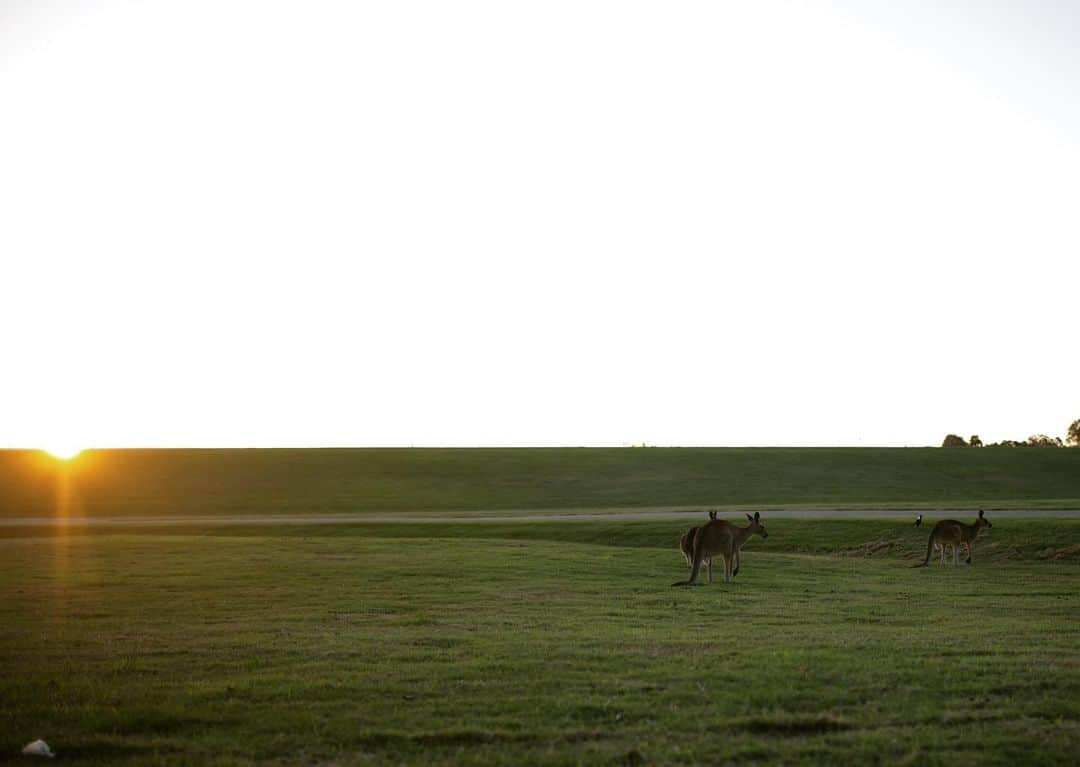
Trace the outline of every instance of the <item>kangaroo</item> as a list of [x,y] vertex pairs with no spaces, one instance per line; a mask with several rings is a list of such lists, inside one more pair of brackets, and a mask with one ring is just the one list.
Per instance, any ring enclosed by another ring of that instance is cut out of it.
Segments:
[[[693,555],[693,541],[700,527],[695,526],[682,536],[680,543],[680,549],[686,559],[688,567],[692,569]],[[737,548],[734,554],[734,566],[732,572],[732,578],[737,576],[741,566],[741,548]],[[717,520],[717,511],[709,511],[710,520],[717,521],[722,525],[731,528],[735,526],[727,520]],[[711,556],[707,556],[703,563],[707,566],[709,582],[712,582],[711,566],[712,562]]]
[[[934,543],[934,552],[940,552],[940,563],[944,566],[947,546],[940,543]],[[923,515],[918,513],[914,525],[916,527],[920,527],[923,521]]]
[[[735,548],[734,557],[734,565],[731,574],[732,578],[736,577],[739,573],[741,565],[741,545]],[[718,520],[719,524],[730,529],[736,529],[736,526],[731,522],[727,520]],[[711,583],[711,556],[709,559],[709,580]],[[715,512],[711,512],[711,519],[716,519]],[[760,518],[759,513],[757,518]]]
[[[944,565],[947,552],[948,549],[951,544],[943,544],[937,541],[934,545],[934,552],[940,552],[940,564]],[[920,527],[923,520],[923,515],[918,513],[914,525],[916,527]]]
[[943,563],[945,555],[945,549],[948,545],[953,547],[953,564],[958,565],[959,550],[961,545],[966,545],[968,549],[967,564],[971,564],[972,557],[973,543],[978,533],[983,527],[992,528],[992,523],[986,519],[983,510],[979,510],[975,523],[969,525],[955,520],[943,520],[936,523],[932,529],[928,542],[926,557],[923,562],[914,566],[921,567],[926,566],[936,548],[940,547]]
[[[696,534],[700,530],[700,526],[693,526],[680,538],[680,549],[686,560],[688,567],[692,567],[693,557],[693,545]],[[716,520],[717,516],[717,511],[709,511],[709,520]],[[709,572],[711,582],[711,556],[705,562]]]
[[750,524],[745,527],[738,527],[722,520],[714,519],[700,528],[694,538],[694,556],[689,580],[674,583],[673,586],[696,585],[702,562],[708,557],[721,556],[724,560],[724,581],[730,583],[735,559],[740,548],[755,533],[767,538],[768,534],[760,519],[760,513],[756,511],[753,516],[746,514]]

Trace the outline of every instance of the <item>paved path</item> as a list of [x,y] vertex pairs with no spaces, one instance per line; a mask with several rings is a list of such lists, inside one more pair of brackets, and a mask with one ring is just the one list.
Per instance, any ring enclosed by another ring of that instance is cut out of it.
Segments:
[[[705,517],[706,509],[686,510],[660,509],[656,510],[568,511],[530,511],[454,513],[432,512],[329,514],[199,515],[185,514],[172,516],[75,518],[67,520],[69,524],[95,526],[245,525],[317,525],[383,523],[461,523],[539,521],[696,519]],[[831,519],[894,518],[912,518],[921,513],[930,521],[949,517],[962,519],[975,514],[972,510],[938,510],[930,511],[865,509],[786,509],[782,510],[760,510],[764,518],[793,517]],[[1051,517],[1080,517],[1080,509],[1048,510],[1009,509],[987,511],[991,519],[1012,516]],[[60,523],[55,517],[16,517],[0,519],[0,527],[52,526]],[[741,511],[720,511],[721,518],[743,518]]]

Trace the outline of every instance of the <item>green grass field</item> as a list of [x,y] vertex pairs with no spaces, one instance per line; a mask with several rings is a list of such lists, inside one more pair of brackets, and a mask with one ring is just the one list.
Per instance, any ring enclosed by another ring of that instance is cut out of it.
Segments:
[[1080,508],[1080,449],[798,448],[661,448],[561,449],[177,450],[89,451],[66,465],[35,451],[0,451],[0,517],[52,516],[56,512],[58,488],[63,488],[75,514],[96,515],[246,514],[642,508],[714,507],[899,508]]
[[1080,520],[1000,519],[976,545],[974,567],[911,569],[927,533],[898,520],[832,521],[766,519],[771,537],[746,544],[743,573],[731,584],[670,588],[686,571],[676,548],[680,522],[542,522],[392,525],[171,528],[121,531],[5,529],[0,536],[0,761],[36,737],[47,739],[66,764],[626,764],[1075,764],[1080,748]]

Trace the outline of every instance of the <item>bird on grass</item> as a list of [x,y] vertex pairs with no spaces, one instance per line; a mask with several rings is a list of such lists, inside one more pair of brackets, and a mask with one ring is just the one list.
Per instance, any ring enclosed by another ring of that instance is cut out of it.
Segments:
[[923,515],[920,514],[916,516],[915,525],[917,527],[921,526]]

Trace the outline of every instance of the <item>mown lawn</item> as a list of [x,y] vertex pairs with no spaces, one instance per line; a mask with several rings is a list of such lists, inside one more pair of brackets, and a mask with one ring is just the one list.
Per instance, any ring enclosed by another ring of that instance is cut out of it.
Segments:
[[[0,759],[14,755],[28,741],[42,736],[66,763],[492,764],[897,763],[924,764],[1073,764],[1080,749],[1080,524],[1069,519],[1048,522],[1061,547],[1048,554],[1035,520],[999,521],[969,567],[912,569],[910,557],[924,536],[890,521],[904,547],[859,549],[882,538],[882,522],[785,522],[746,546],[743,572],[732,585],[670,588],[686,571],[669,540],[681,525],[669,521],[623,545],[506,537],[453,537],[434,525],[425,537],[400,538],[387,525],[298,532],[287,527],[207,534],[80,534],[0,539]],[[575,535],[599,537],[604,523],[574,523]]]

